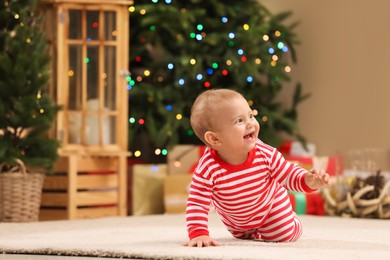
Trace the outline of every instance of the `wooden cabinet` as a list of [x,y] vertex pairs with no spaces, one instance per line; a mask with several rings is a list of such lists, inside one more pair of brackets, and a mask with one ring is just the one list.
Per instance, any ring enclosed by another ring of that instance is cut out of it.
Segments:
[[69,219],[126,214],[126,184],[127,168],[126,163],[128,135],[128,99],[127,94],[129,43],[129,8],[133,1],[114,0],[42,0],[42,7],[46,20],[46,33],[50,43],[52,56],[52,75],[50,87],[50,93],[61,108],[57,115],[56,125],[53,133],[61,142],[60,154],[61,159],[57,164],[53,174],[48,175],[45,182],[42,202],[41,219]]

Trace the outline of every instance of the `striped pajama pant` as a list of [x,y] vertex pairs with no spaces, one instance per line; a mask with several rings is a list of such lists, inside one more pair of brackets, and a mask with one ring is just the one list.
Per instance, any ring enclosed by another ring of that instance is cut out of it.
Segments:
[[254,239],[263,241],[278,242],[292,242],[298,240],[302,234],[302,225],[296,214],[293,210],[290,200],[285,189],[279,189],[278,193],[275,197],[272,207],[264,221],[260,227],[256,229],[244,231],[237,229],[229,229],[233,236],[239,239]]

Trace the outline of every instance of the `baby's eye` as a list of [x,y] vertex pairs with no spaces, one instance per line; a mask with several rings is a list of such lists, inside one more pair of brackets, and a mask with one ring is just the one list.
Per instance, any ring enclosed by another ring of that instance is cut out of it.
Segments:
[[253,118],[254,116],[255,115],[251,114],[250,113],[249,118]]
[[239,123],[243,122],[243,119],[237,119],[237,121],[235,122]]

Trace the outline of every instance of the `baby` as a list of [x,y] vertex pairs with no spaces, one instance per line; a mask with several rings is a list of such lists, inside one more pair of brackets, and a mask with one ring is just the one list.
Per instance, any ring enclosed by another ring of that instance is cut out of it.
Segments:
[[302,228],[301,223],[293,210],[286,189],[301,192],[312,192],[324,185],[329,185],[329,175],[321,170],[314,170],[308,171],[295,164],[286,161],[276,149],[262,142],[258,137],[260,126],[246,100],[240,93],[228,89],[206,90],[195,101],[192,107],[190,122],[194,131],[207,147],[198,164],[193,174],[186,210],[186,220],[189,239],[184,245],[191,247],[217,246],[221,244],[209,236],[208,225],[208,212],[212,204],[229,232],[236,238],[278,242],[286,242],[295,241],[302,235]]

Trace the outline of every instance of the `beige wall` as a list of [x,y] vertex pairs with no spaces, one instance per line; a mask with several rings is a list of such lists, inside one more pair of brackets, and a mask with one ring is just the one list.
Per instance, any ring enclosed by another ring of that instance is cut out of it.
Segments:
[[290,95],[291,89],[297,81],[301,82],[305,91],[312,93],[312,97],[299,106],[299,124],[301,133],[310,141],[317,145],[317,154],[322,155],[339,152],[343,153],[351,149],[372,148],[390,148],[390,0],[334,0],[324,1],[302,0],[265,0],[261,2],[273,12],[293,10],[292,21],[298,20],[301,22],[296,31],[301,42],[297,49],[298,62],[293,68],[292,74],[294,83],[286,86],[282,99],[287,99]]

